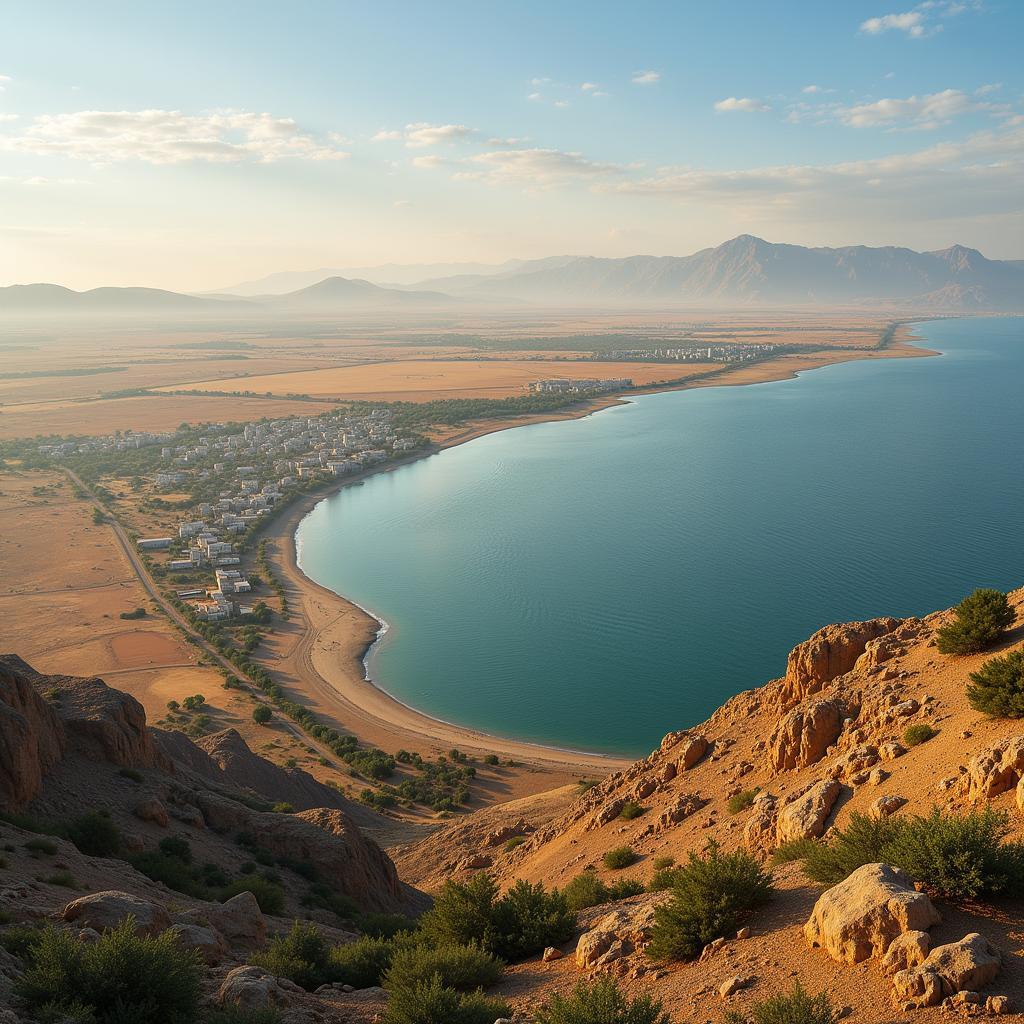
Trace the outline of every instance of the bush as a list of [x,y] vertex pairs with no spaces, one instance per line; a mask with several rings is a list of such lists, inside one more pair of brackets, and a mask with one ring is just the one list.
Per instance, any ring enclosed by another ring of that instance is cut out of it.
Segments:
[[1004,593],[993,589],[978,589],[956,605],[954,622],[940,628],[936,633],[937,647],[940,653],[964,655],[978,653],[990,647],[1000,640],[1006,629],[1013,625],[1016,617]]
[[620,812],[619,817],[625,820],[633,820],[642,815],[646,812],[646,808],[637,802],[633,801],[627,801],[623,806]]
[[922,882],[939,895],[947,898],[970,899],[997,895],[1016,896],[1024,892],[1024,844],[1003,842],[1009,831],[1007,814],[988,809],[945,815],[935,806],[927,817],[915,816],[903,820],[886,852],[890,861],[906,870],[914,880]]
[[602,862],[607,869],[618,870],[630,866],[636,862],[639,858],[636,852],[630,846],[623,846],[608,850],[602,858]]
[[400,914],[372,913],[359,915],[356,924],[360,931],[366,935],[382,938],[390,938],[401,933],[415,931],[418,926],[417,922],[410,918]]
[[169,855],[162,851],[147,851],[130,857],[129,862],[136,870],[153,880],[159,882],[176,891],[197,897],[204,894],[196,873],[184,860],[177,856]]
[[81,1017],[83,1009],[92,1013],[89,1019],[101,1024],[190,1024],[197,1020],[200,983],[200,964],[197,952],[180,949],[175,934],[169,931],[155,937],[135,935],[134,919],[129,918],[91,943],[81,942],[68,931],[48,927],[28,952],[28,968],[16,985],[16,991],[35,1012],[45,1007],[55,1016],[71,1015]]
[[502,975],[503,962],[475,945],[464,946],[452,945],[437,946],[424,944],[396,950],[383,981],[383,987],[389,990],[400,988],[413,988],[438,976],[444,986],[465,992],[486,988],[496,983]]
[[645,889],[639,882],[631,880],[623,880],[607,885],[592,871],[585,871],[570,881],[561,892],[570,911],[575,912],[589,907],[619,900],[642,893]]
[[904,869],[915,881],[923,883],[940,896],[964,899],[998,895],[1013,896],[1024,893],[1024,844],[1003,842],[1009,831],[1007,815],[988,808],[957,815],[947,815],[935,806],[929,815],[875,820],[854,812],[845,830],[836,833],[829,843],[813,843],[803,855],[805,873],[814,880],[829,885],[839,882],[863,864],[882,862]]
[[328,945],[321,932],[313,923],[296,921],[287,935],[275,937],[264,950],[251,955],[250,962],[268,971],[276,976],[285,978],[310,991],[323,984],[334,980]]
[[273,714],[269,706],[260,703],[254,710],[252,715],[254,722],[260,725],[266,725],[272,719]]
[[483,759],[484,763],[491,766],[497,766],[499,763],[499,757],[495,754],[487,754]]
[[190,864],[192,860],[192,850],[189,842],[185,837],[179,836],[169,836],[162,839],[159,843],[159,848],[162,853],[168,856],[180,859],[183,863]]
[[390,966],[396,949],[395,940],[364,936],[354,942],[334,947],[329,951],[332,976],[336,982],[352,985],[356,989],[380,985],[383,977]]
[[[833,1008],[827,993],[821,993],[816,996],[808,996],[798,981],[791,993],[776,995],[754,1003],[752,1009],[754,1024],[834,1024],[839,1018],[839,1012]],[[726,1016],[726,1024],[748,1024],[748,1016],[731,1010]]]
[[123,620],[135,620],[145,618],[147,615],[147,610],[143,607],[136,607],[133,611],[120,613],[119,618]]
[[492,1024],[496,1019],[509,1016],[510,1008],[501,1001],[489,999],[480,992],[465,994],[444,986],[440,978],[436,976],[427,982],[421,982],[410,988],[398,988],[391,991],[388,1006],[384,1016],[384,1024]]
[[734,815],[752,806],[758,791],[755,789],[749,789],[733,795],[727,800],[727,809],[729,813]]
[[1024,651],[1013,651],[1002,657],[995,657],[985,662],[977,672],[971,673],[966,692],[970,705],[973,709],[995,717],[1016,718],[1024,717]]
[[550,945],[557,945],[569,938],[575,928],[575,915],[571,912],[563,895],[556,890],[547,893],[542,884],[532,885],[520,880],[500,899],[497,886],[489,875],[480,873],[467,883],[447,882],[436,898],[433,909],[423,916],[420,927],[425,940],[439,944],[469,945],[475,943],[487,951],[508,960],[519,960]]
[[527,839],[523,836],[514,836],[507,840],[504,845],[505,852],[510,852],[519,846],[524,844]]
[[259,875],[251,875],[244,878],[237,879],[222,890],[219,897],[220,902],[224,903],[234,896],[245,891],[251,892],[256,899],[261,911],[265,914],[278,916],[284,911],[284,891],[281,886]]
[[32,948],[45,933],[41,928],[27,925],[15,925],[5,928],[0,934],[0,947],[12,955],[23,959],[27,958]]
[[908,747],[913,747],[922,744],[937,735],[937,731],[933,727],[926,723],[917,723],[908,727],[905,732],[903,738]]
[[655,892],[664,891],[673,888],[681,868],[673,866],[655,870],[647,886],[648,892]]
[[631,1000],[621,992],[615,979],[605,976],[591,984],[584,981],[578,982],[570,997],[555,995],[548,1004],[540,1009],[535,1016],[537,1024],[633,1024],[671,1024],[670,1016],[662,1012],[662,1003],[645,995]]
[[123,767],[118,770],[117,774],[122,777],[136,783],[140,783],[144,780],[142,774],[138,771],[129,767]]
[[656,908],[652,938],[647,951],[653,960],[669,960],[690,958],[698,954],[706,944],[735,930],[741,918],[770,897],[772,890],[771,878],[747,852],[741,850],[724,855],[715,844],[709,844],[703,857],[690,852],[687,864],[678,868],[670,902]]
[[820,844],[814,838],[804,838],[789,841],[778,847],[772,854],[772,864],[783,864],[806,860]]
[[24,847],[33,857],[38,858],[42,856],[54,856],[58,851],[58,846],[53,840],[39,837],[35,837],[25,842]]
[[662,870],[674,866],[676,862],[675,856],[670,855],[661,855],[653,858],[653,866],[655,870]]
[[82,816],[69,825],[66,830],[67,837],[83,854],[100,857],[110,857],[117,853],[120,847],[120,831],[107,814],[99,811],[92,811]]

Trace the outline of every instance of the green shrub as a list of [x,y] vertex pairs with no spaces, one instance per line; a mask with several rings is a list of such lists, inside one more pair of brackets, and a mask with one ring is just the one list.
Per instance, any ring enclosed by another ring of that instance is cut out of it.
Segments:
[[252,715],[254,722],[260,725],[265,725],[270,722],[273,716],[271,708],[263,704],[259,704],[254,710]]
[[789,841],[778,847],[772,854],[772,864],[783,864],[806,860],[814,851],[820,845],[818,841],[812,838],[803,838]]
[[591,983],[579,981],[569,997],[555,995],[535,1016],[536,1024],[671,1024],[670,1016],[662,1012],[662,1003],[644,995],[632,1000],[622,993],[614,979],[605,976]]
[[985,662],[977,672],[971,673],[966,692],[970,705],[973,709],[995,717],[1014,718],[1024,717],[1024,651],[1017,650],[1000,657],[995,657]]
[[915,816],[903,819],[887,851],[889,861],[906,870],[914,880],[922,882],[939,895],[947,898],[970,899],[993,896],[1016,896],[1024,893],[1024,844],[1002,842],[1009,832],[1008,815],[986,808],[961,814],[944,814],[935,806],[927,817]]
[[937,731],[933,727],[926,723],[917,723],[908,727],[905,731],[903,738],[908,747],[913,747],[922,744],[937,735]]
[[635,801],[627,801],[623,806],[620,812],[619,817],[625,820],[633,820],[641,816],[646,812],[646,808]]
[[5,928],[0,934],[0,947],[12,955],[24,959],[29,954],[31,947],[37,943],[44,933],[41,928],[27,925],[15,925]]
[[389,990],[400,988],[412,988],[437,976],[444,986],[465,992],[486,988],[496,983],[502,975],[503,962],[475,945],[467,946],[422,944],[396,950],[391,965],[384,977],[383,987]]
[[562,892],[570,911],[575,912],[590,907],[627,898],[642,893],[645,889],[639,881],[623,879],[606,885],[593,871],[585,871],[578,875],[565,886]]
[[484,756],[483,760],[485,764],[492,766],[497,766],[499,763],[499,757],[495,754],[489,754]]
[[654,872],[647,886],[647,891],[654,892],[665,891],[673,887],[681,869],[680,867],[673,866],[671,867],[663,868]]
[[415,920],[400,914],[371,913],[357,915],[356,924],[360,931],[366,935],[381,938],[390,938],[401,933],[414,932],[419,925]]
[[39,837],[35,837],[24,843],[24,848],[29,851],[32,856],[37,858],[43,856],[54,856],[58,851],[58,845],[53,840]]
[[81,1015],[83,1010],[91,1011],[91,1020],[101,1024],[193,1024],[197,1018],[200,981],[200,964],[197,952],[180,949],[175,935],[169,931],[155,937],[135,935],[134,919],[129,918],[91,943],[82,942],[65,930],[48,928],[28,952],[29,965],[15,989],[33,1011],[47,1007],[52,1014]]
[[263,968],[278,977],[283,977],[308,990],[312,991],[320,985],[334,980],[332,962],[329,955],[329,947],[321,932],[313,923],[296,921],[287,935],[275,937],[264,950],[251,955],[250,962]]
[[190,842],[184,836],[167,836],[159,841],[159,848],[162,853],[168,856],[180,859],[184,863],[189,865],[192,861],[192,852]]
[[154,881],[160,882],[178,892],[197,897],[203,894],[202,889],[192,868],[180,858],[168,855],[160,851],[146,851],[131,856],[128,861],[135,869]]
[[672,889],[671,900],[655,909],[655,921],[647,954],[654,960],[687,959],[699,954],[706,944],[735,930],[744,915],[767,900],[772,892],[771,878],[747,852],[741,850],[724,855],[715,844],[709,844],[703,856],[690,853],[686,864],[680,867]]
[[1015,620],[1015,615],[1004,593],[993,589],[978,589],[956,605],[954,622],[938,629],[936,635],[937,647],[940,653],[964,655],[978,653],[997,643]]
[[734,815],[752,806],[758,791],[757,789],[749,789],[733,795],[727,800],[727,809],[729,813]]
[[855,812],[850,815],[846,828],[834,831],[829,842],[801,841],[785,852],[793,860],[803,859],[805,874],[814,881],[832,886],[866,863],[889,862],[891,843],[904,824],[901,818],[872,818],[864,814]]
[[65,835],[83,854],[100,857],[110,857],[117,853],[120,847],[120,832],[118,828],[106,813],[99,811],[93,811],[85,814],[66,827]]
[[606,852],[602,858],[602,862],[607,869],[618,870],[632,865],[639,859],[638,855],[630,846],[623,846],[611,849]]
[[117,774],[122,777],[136,783],[140,783],[144,780],[142,774],[137,770],[127,767],[123,767],[118,770]]
[[[827,993],[823,992],[816,996],[808,996],[798,981],[790,994],[779,994],[754,1003],[751,1007],[754,1024],[834,1024],[840,1017],[839,1012],[833,1008]],[[731,1010],[726,1016],[726,1024],[746,1024],[750,1019],[747,1015]]]
[[250,891],[256,899],[261,911],[265,914],[278,916],[284,911],[284,891],[281,886],[259,875],[250,875],[243,878],[237,879],[221,890],[219,897],[220,902],[224,903],[234,896],[244,891]]
[[380,985],[384,975],[390,966],[396,950],[396,940],[364,936],[354,942],[333,947],[329,952],[332,976],[336,982],[352,985],[356,989]]
[[496,1019],[509,1016],[510,1010],[506,1003],[485,997],[481,992],[466,994],[444,986],[440,978],[436,976],[427,982],[421,982],[411,988],[398,988],[391,991],[388,1006],[384,1016],[384,1024],[493,1024]]
[[675,856],[670,855],[659,855],[653,859],[653,866],[656,871],[665,869],[674,866],[676,862]]
[[441,944],[467,945],[475,943],[491,953],[514,962],[551,945],[557,945],[569,938],[575,928],[575,916],[570,910],[562,893],[555,890],[548,893],[541,884],[532,885],[520,880],[503,896],[499,898],[497,885],[489,875],[480,873],[467,883],[447,882],[436,898],[434,908],[422,917],[420,928],[426,941]]
[[526,842],[526,838],[523,836],[514,836],[507,840],[504,845],[504,849],[506,852],[510,852],[517,847],[522,845]]

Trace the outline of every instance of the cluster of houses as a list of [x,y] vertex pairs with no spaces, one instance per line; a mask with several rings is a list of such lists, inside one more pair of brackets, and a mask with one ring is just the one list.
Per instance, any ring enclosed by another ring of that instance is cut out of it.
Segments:
[[64,441],[56,444],[43,444],[38,446],[38,453],[57,458],[75,454],[83,454],[92,452],[127,451],[158,445],[165,445],[174,439],[174,433],[127,432],[123,434],[119,432],[115,434],[79,440]]
[[713,344],[695,344],[680,346],[616,350],[594,353],[589,358],[596,360],[673,362],[745,362],[775,354],[785,346],[772,343],[742,344],[730,343]]
[[530,392],[537,394],[568,394],[590,392],[606,392],[620,390],[633,387],[633,379],[625,378],[601,379],[565,379],[557,378],[530,382],[528,386]]
[[177,554],[164,564],[171,573],[213,569],[215,586],[178,591],[179,598],[189,601],[198,616],[212,622],[251,611],[237,602],[237,596],[249,593],[252,585],[237,567],[241,563],[231,538],[244,533],[280,503],[288,500],[302,481],[318,478],[346,476],[416,447],[413,438],[398,436],[389,409],[379,408],[362,415],[332,413],[310,418],[297,417],[247,425],[238,433],[215,427],[188,445],[162,445],[161,459],[170,464],[153,475],[152,481],[158,491],[202,483],[224,484],[216,499],[197,503],[189,517],[178,524],[178,536],[143,538],[137,542],[141,550],[166,550],[174,547]]

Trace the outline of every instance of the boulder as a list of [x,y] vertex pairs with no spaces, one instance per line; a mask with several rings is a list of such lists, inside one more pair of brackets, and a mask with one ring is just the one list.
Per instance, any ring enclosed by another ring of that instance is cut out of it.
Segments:
[[254,895],[247,891],[243,891],[222,904],[211,909],[207,915],[211,924],[220,934],[226,938],[230,946],[250,950],[260,947],[265,943],[267,932],[267,925]]
[[808,639],[795,647],[789,654],[786,675],[782,685],[780,697],[784,707],[791,707],[810,695],[817,692],[834,679],[852,670],[858,659],[864,652],[869,642],[890,633],[900,625],[902,620],[891,618],[880,618],[867,621],[828,625],[819,630]]
[[213,965],[220,962],[227,951],[227,946],[222,936],[213,929],[198,924],[178,923],[171,926],[170,931],[177,936],[179,943],[183,948],[197,950],[206,964]]
[[877,798],[869,807],[868,813],[871,818],[879,819],[890,816],[895,813],[908,802],[906,798],[896,795],[888,795]]
[[534,827],[528,823],[523,818],[519,818],[514,823],[500,827],[490,832],[485,839],[485,846],[495,846],[502,845],[510,839],[527,835],[535,831]]
[[776,839],[777,831],[778,801],[773,797],[766,797],[762,799],[755,799],[751,815],[744,827],[744,840],[748,850],[755,855],[768,855],[777,845]]
[[493,862],[493,858],[488,854],[477,853],[469,856],[462,860],[458,866],[458,870],[475,870],[484,869],[492,866]]
[[659,829],[667,828],[679,823],[703,807],[706,802],[697,794],[681,794],[670,807],[661,813],[658,823]]
[[943,999],[955,996],[960,993],[973,993],[991,982],[998,974],[1001,967],[1001,956],[991,942],[978,933],[971,933],[956,942],[935,947],[921,965],[897,972],[893,978],[893,996],[897,1004],[915,1008],[938,1005]]
[[678,766],[685,771],[694,767],[705,755],[709,748],[709,742],[703,735],[697,734],[688,737],[681,745],[678,758]]
[[92,928],[99,932],[114,928],[128,917],[134,918],[135,931],[141,935],[156,935],[170,927],[172,922],[169,913],[161,906],[121,891],[101,891],[77,899],[66,905],[62,913],[63,921],[75,923],[79,928]]
[[882,759],[886,761],[897,759],[906,753],[906,748],[900,743],[896,741],[889,741],[882,743],[879,747],[879,753]]
[[169,822],[169,818],[167,810],[161,802],[155,799],[149,799],[141,802],[134,807],[132,813],[141,820],[155,824],[166,829]]
[[892,940],[881,962],[881,972],[890,977],[901,971],[907,970],[923,963],[927,957],[930,949],[930,935],[927,931],[911,930],[898,935]]
[[768,757],[773,768],[778,771],[804,767],[820,760],[840,734],[845,713],[835,701],[820,699],[810,701],[790,711],[779,721],[768,740]]
[[864,865],[820,896],[803,931],[810,946],[821,947],[838,962],[856,963],[886,954],[894,939],[907,931],[926,931],[939,921],[940,917],[928,896],[915,890],[909,877],[900,870],[884,864],[875,863]]
[[959,783],[961,793],[972,801],[990,799],[1018,785],[1024,773],[1024,736],[1013,736],[1005,739],[981,751],[967,762],[967,770],[961,777]]
[[719,994],[721,998],[725,999],[748,987],[753,983],[754,979],[748,976],[734,976],[723,981],[719,986]]
[[247,965],[232,969],[224,979],[216,996],[217,1003],[223,1006],[236,1006],[244,1010],[257,1010],[289,1005],[292,1000],[290,993],[283,988],[273,974],[259,967]]
[[639,901],[626,902],[590,922],[587,930],[580,936],[575,955],[577,965],[585,969],[601,966],[643,949],[651,938],[654,922],[654,909],[664,899],[661,893],[654,897],[641,897]]
[[837,781],[832,779],[824,779],[814,784],[804,794],[782,808],[777,817],[776,840],[778,845],[795,840],[809,838],[817,838],[823,835],[828,817],[844,787]]
[[544,949],[542,956],[542,960],[545,962],[552,962],[563,958],[564,955],[560,949],[550,946]]

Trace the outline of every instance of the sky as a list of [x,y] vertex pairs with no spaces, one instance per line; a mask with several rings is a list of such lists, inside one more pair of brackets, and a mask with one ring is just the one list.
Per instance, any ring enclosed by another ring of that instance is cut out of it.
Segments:
[[1024,258],[1024,60],[1024,4],[1017,0],[841,0],[545,0],[290,0],[0,2],[0,284],[53,281],[77,288],[124,284],[207,291],[281,270],[539,257],[567,253],[603,256],[684,255],[742,233],[806,245],[895,244],[927,250],[963,242],[995,258]]

